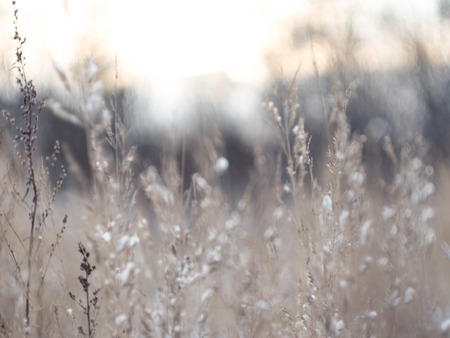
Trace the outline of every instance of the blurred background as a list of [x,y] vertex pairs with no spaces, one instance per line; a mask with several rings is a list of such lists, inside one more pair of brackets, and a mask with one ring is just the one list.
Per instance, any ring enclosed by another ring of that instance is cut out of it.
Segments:
[[[177,125],[190,130],[198,117],[211,115],[220,116],[234,133],[250,137],[264,128],[263,103],[272,94],[272,86],[292,79],[298,68],[300,112],[305,116],[307,129],[314,139],[312,150],[324,155],[324,120],[329,119],[338,93],[343,93],[350,87],[355,88],[347,112],[353,131],[367,135],[366,153],[381,153],[387,135],[397,152],[404,132],[419,131],[430,143],[432,157],[448,160],[450,150],[450,103],[449,70],[450,0],[370,1],[344,0],[247,0],[212,1],[204,0],[130,1],[108,0],[17,0],[19,32],[28,40],[24,46],[28,75],[35,83],[40,94],[74,112],[84,94],[73,87],[83,87],[83,72],[88,64],[95,64],[107,94],[114,90],[128,95],[128,109],[133,116],[135,134],[148,134],[149,128],[164,130]],[[0,3],[0,48],[1,52],[0,101],[2,108],[15,109],[20,95],[15,84],[15,47],[12,3],[5,0]],[[55,128],[48,127],[49,136]]]
[[[402,69],[413,67],[417,64],[414,44],[422,43],[430,62],[437,65],[447,63],[449,47],[447,19],[450,13],[448,0],[375,1],[339,0],[302,1],[294,0],[243,0],[217,1],[195,0],[188,3],[180,0],[159,1],[59,0],[18,0],[20,33],[27,38],[25,50],[28,60],[28,71],[39,87],[61,88],[56,67],[68,73],[88,57],[94,56],[101,66],[110,69],[105,79],[110,86],[114,80],[114,63],[117,58],[120,86],[137,86],[143,97],[152,92],[155,113],[167,118],[182,107],[194,92],[206,92],[209,96],[224,97],[234,85],[245,91],[241,94],[235,93],[233,104],[242,114],[251,113],[250,101],[278,76],[291,77],[299,65],[302,78],[313,74],[313,59],[317,64],[320,74],[324,76],[336,67],[351,67],[366,71]],[[3,0],[0,9],[0,23],[3,82],[14,82],[15,74],[10,70],[14,60],[13,22],[12,4]],[[7,99],[17,91],[2,82],[2,95]]]

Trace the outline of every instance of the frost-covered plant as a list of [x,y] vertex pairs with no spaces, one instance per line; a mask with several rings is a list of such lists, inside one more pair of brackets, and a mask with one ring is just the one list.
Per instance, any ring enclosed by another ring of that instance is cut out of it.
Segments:
[[[328,173],[320,179],[320,183],[313,184],[311,200],[296,198],[293,209],[297,211],[297,220],[305,231],[299,232],[299,259],[300,269],[298,277],[296,307],[290,302],[284,302],[281,312],[286,332],[295,336],[344,336],[351,334],[358,336],[384,332],[391,334],[409,334],[414,328],[406,328],[400,319],[394,319],[392,307],[401,319],[400,313],[408,313],[407,319],[412,315],[408,310],[419,296],[415,285],[418,271],[422,271],[423,251],[429,251],[434,239],[434,232],[428,224],[434,213],[426,201],[434,191],[434,186],[430,181],[433,170],[431,166],[422,164],[427,148],[419,136],[404,145],[395,183],[390,187],[389,196],[381,206],[375,193],[369,192],[370,186],[366,179],[362,155],[365,136],[352,135],[346,117],[346,108],[353,88],[344,93],[334,93],[334,109],[331,113],[332,141],[328,148]],[[275,124],[280,128],[281,115],[270,102],[267,106]],[[283,227],[273,225],[268,228],[267,238],[276,238]],[[277,137],[285,154],[289,154],[286,142],[296,142],[292,139]],[[284,228],[294,225],[290,217],[282,218]],[[277,251],[283,253],[283,243]],[[425,321],[416,327],[426,327]],[[288,159],[288,178],[292,181],[289,169]],[[370,279],[375,274],[380,278]],[[391,225],[394,215],[396,223]],[[412,265],[416,270],[412,274]]]
[[[152,162],[144,168],[134,165],[140,161],[135,145],[129,143],[130,125],[114,100],[108,104],[102,73],[94,58],[89,58],[79,72],[81,85],[77,87],[62,70],[58,71],[65,87],[78,98],[77,114],[60,109],[57,100],[51,101],[53,113],[86,132],[89,174],[80,193],[68,192],[57,206],[65,216],[46,261],[38,253],[48,236],[43,236],[48,215],[54,206],[39,199],[46,194],[52,203],[62,183],[63,174],[52,189],[40,182],[47,182],[48,171],[35,164],[39,156],[34,150],[39,109],[33,84],[22,79],[21,90],[25,95],[24,122],[16,122],[12,114],[5,113],[16,134],[19,153],[28,171],[24,186],[30,188],[26,199],[22,199],[20,180],[6,167],[0,190],[1,251],[8,259],[0,290],[0,335],[14,336],[14,332],[39,336],[68,336],[235,337],[313,337],[429,336],[450,331],[444,303],[437,316],[433,311],[438,299],[427,280],[436,237],[432,222],[436,210],[430,199],[435,192],[434,177],[435,169],[426,162],[427,146],[419,136],[404,139],[400,153],[388,152],[396,166],[396,177],[390,186],[373,190],[364,168],[365,137],[352,131],[345,112],[355,89],[352,84],[349,90],[336,89],[330,96],[330,111],[322,111],[328,132],[327,165],[312,173],[313,159],[308,146],[316,141],[307,133],[297,86],[298,72],[286,86],[279,85],[264,108],[278,148],[268,150],[259,138],[252,143],[254,164],[248,184],[234,207],[223,183],[229,168],[224,141],[216,118],[204,119],[195,138],[193,158],[199,169],[190,177],[186,174],[185,152],[180,158],[176,144],[184,135],[175,130],[167,139],[161,154],[162,166]],[[34,206],[38,226],[24,235],[17,225],[25,223],[15,216],[16,203],[33,215]],[[9,316],[5,309],[16,302],[15,295],[26,292],[26,277],[30,282],[28,328],[20,321],[27,296],[19,299],[15,314]],[[46,161],[51,166],[57,165],[62,146],[56,143],[53,154]],[[72,258],[77,249],[82,256],[82,276],[77,273],[80,262]],[[70,292],[82,285],[84,300]],[[6,198],[5,186],[11,186],[14,198]],[[72,172],[76,172],[69,154],[64,154]],[[34,274],[27,274],[24,267],[30,260]],[[34,239],[33,248],[27,249],[24,238]],[[77,226],[67,227],[67,219]],[[58,248],[64,239],[64,251]],[[61,237],[66,230],[71,236]]]
[[[20,107],[20,118],[9,111],[3,111],[4,116],[10,127],[15,149],[15,155],[22,168],[17,168],[19,177],[25,175],[25,187],[20,184],[21,178],[16,182],[11,180],[15,168],[8,169],[3,183],[7,183],[6,177],[10,178],[10,196],[4,198],[19,207],[28,217],[28,236],[24,237],[24,230],[14,214],[15,207],[10,208],[10,212],[0,214],[2,221],[2,234],[16,269],[16,281],[23,292],[23,296],[18,296],[25,302],[22,316],[24,325],[16,325],[14,329],[27,336],[37,334],[41,336],[45,317],[40,309],[45,305],[43,298],[45,282],[50,263],[60,239],[65,230],[66,218],[57,233],[55,242],[48,249],[49,235],[47,222],[53,222],[51,217],[57,192],[61,190],[66,172],[64,166],[60,165],[59,176],[54,183],[50,181],[49,167],[58,167],[60,151],[59,141],[55,143],[52,154],[44,160],[38,154],[38,147],[40,115],[44,107],[44,101],[38,98],[37,91],[32,80],[27,78],[26,67],[26,60],[23,48],[27,39],[20,35],[18,24],[18,11],[15,1],[12,1],[14,12],[14,34],[13,38],[17,44],[15,56],[16,60],[14,66],[18,73],[17,82],[23,101]],[[13,242],[21,244],[17,249]],[[43,263],[47,254],[47,263]],[[9,224],[9,229],[4,225]],[[6,167],[9,161],[5,161]]]
[[300,106],[297,99],[297,83],[298,69],[287,89],[284,89],[280,86],[274,88],[274,93],[278,103],[282,107],[278,107],[276,103],[267,100],[265,104],[265,109],[270,120],[269,124],[272,129],[285,158],[287,163],[286,168],[282,168],[287,173],[288,181],[283,183],[283,187],[286,192],[291,195],[294,200],[295,207],[295,200],[303,192],[305,175],[306,176],[311,165],[309,155],[308,142],[308,136],[305,130],[304,119],[299,109]]
[[79,326],[78,329],[79,333],[91,337],[95,337],[96,319],[96,314],[99,309],[99,295],[100,289],[96,289],[94,290],[90,289],[90,279],[91,275],[96,268],[95,265],[91,265],[90,260],[90,253],[86,249],[84,245],[80,242],[78,245],[79,253],[83,256],[80,268],[84,275],[80,275],[78,279],[83,289],[85,295],[85,299],[84,301],[73,293],[69,291],[69,297],[79,305],[85,314],[87,323],[87,333],[84,332],[83,326]]

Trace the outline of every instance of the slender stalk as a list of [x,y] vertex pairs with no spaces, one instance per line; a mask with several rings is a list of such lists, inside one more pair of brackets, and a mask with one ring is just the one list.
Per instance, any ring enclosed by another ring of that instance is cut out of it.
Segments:
[[[17,22],[18,18],[16,6],[16,2],[12,1],[14,12],[14,17],[15,33],[14,38],[18,43],[16,50],[17,67],[19,74],[18,82],[22,94],[24,98],[23,111],[25,122],[25,129],[19,129],[18,139],[22,141],[24,146],[28,176],[27,183],[27,192],[31,185],[33,197],[31,209],[29,214],[30,226],[30,237],[27,261],[27,270],[28,274],[26,284],[26,297],[25,320],[26,327],[29,328],[30,322],[30,301],[32,270],[32,260],[34,245],[36,218],[39,200],[39,196],[36,181],[33,158],[35,147],[36,134],[38,127],[38,115],[40,108],[36,111],[34,111],[36,92],[32,81],[28,81],[26,76],[24,59],[22,47],[26,40],[19,35]],[[27,329],[27,335],[30,333]]]

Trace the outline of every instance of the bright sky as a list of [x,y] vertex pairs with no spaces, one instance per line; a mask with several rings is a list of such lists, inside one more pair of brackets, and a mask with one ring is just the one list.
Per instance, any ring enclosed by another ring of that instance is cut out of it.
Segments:
[[[123,67],[133,73],[160,76],[193,76],[224,71],[237,80],[257,79],[261,76],[263,55],[267,48],[275,43],[279,38],[282,27],[294,17],[294,13],[308,10],[308,5],[300,1],[290,0],[229,0],[225,1],[205,0],[160,0],[156,1],[126,0],[16,0],[19,11],[19,29],[28,39],[27,48],[63,65],[80,57],[81,45],[94,53],[109,54],[112,61],[116,54]],[[12,35],[12,19],[11,6],[8,2],[9,7],[3,4],[2,30],[6,38]]]
[[[401,23],[412,26],[426,25],[428,21],[423,18],[435,18],[437,1],[427,0],[394,1],[384,0],[373,1],[353,0],[315,1],[285,0],[151,0],[147,1],[135,0],[18,0],[20,30],[28,39],[29,50],[40,49],[38,53],[63,65],[80,57],[80,45],[95,53],[101,51],[113,60],[115,54],[125,68],[133,73],[160,76],[190,76],[224,71],[237,80],[258,80],[264,75],[263,62],[265,52],[278,43],[286,34],[285,29],[293,26],[294,19],[303,20],[315,18],[332,22],[337,20],[342,13],[357,12],[356,19],[357,29],[366,33],[370,37],[376,35],[373,21],[366,18],[372,16],[388,16],[388,10],[397,15]],[[0,12],[3,16],[1,21],[2,37],[10,36],[12,28],[11,5],[5,0]]]
[[[28,57],[31,75],[35,78],[50,82],[57,78],[52,64],[57,63],[62,69],[69,69],[71,64],[80,63],[88,54],[99,55],[113,68],[115,55],[118,59],[120,76],[123,81],[140,84],[142,90],[154,91],[161,101],[158,107],[167,110],[176,110],[174,102],[188,95],[193,77],[220,73],[240,85],[251,95],[249,88],[268,80],[267,55],[270,50],[282,68],[286,60],[283,55],[285,47],[290,47],[289,30],[297,22],[315,21],[333,31],[333,25],[338,25],[349,18],[349,13],[353,13],[355,29],[371,41],[366,47],[361,47],[360,53],[370,68],[386,62],[381,51],[386,43],[380,36],[387,33],[380,30],[380,18],[396,18],[399,24],[417,28],[426,27],[436,16],[436,1],[430,0],[391,1],[343,0],[146,0],[16,0],[19,11],[19,30],[27,39],[25,52]],[[14,50],[11,3],[4,1],[0,8],[0,43],[3,50]],[[300,53],[294,54],[294,64],[303,63],[302,68],[311,68],[310,49],[307,45],[305,54]],[[326,59],[326,50],[317,45],[316,50],[318,60]],[[221,88],[217,85],[218,95],[222,95]],[[386,60],[393,60],[392,56],[387,55]]]

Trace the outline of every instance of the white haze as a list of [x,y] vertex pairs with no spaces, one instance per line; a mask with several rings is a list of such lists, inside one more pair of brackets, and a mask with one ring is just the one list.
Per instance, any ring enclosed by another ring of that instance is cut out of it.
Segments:
[[[108,67],[110,86],[114,81],[114,62],[117,58],[120,84],[134,87],[139,97],[138,109],[143,119],[151,115],[169,123],[192,110],[199,98],[210,102],[212,107],[220,107],[235,117],[249,116],[260,109],[262,94],[272,79],[274,69],[289,73],[299,63],[306,74],[313,67],[309,47],[286,59],[284,51],[292,47],[289,32],[300,22],[310,22],[336,27],[351,17],[360,35],[371,41],[366,49],[361,48],[361,57],[367,59],[367,66],[373,68],[386,61],[382,58],[384,41],[379,29],[380,21],[395,18],[402,26],[423,30],[437,17],[436,1],[362,1],[338,0],[334,1],[264,0],[229,0],[225,1],[207,0],[161,0],[157,1],[121,0],[16,0],[19,11],[19,28],[22,35],[27,37],[25,48],[29,73],[38,86],[46,88],[63,88],[56,74],[55,65],[68,72],[90,56],[94,56]],[[3,53],[2,62],[4,75],[1,83],[5,98],[16,90],[6,83],[14,80],[15,75],[11,66],[14,61],[13,20],[12,5],[6,0],[0,6],[0,42]],[[326,67],[327,49],[317,46],[315,57]],[[388,54],[384,59],[395,60]]]

